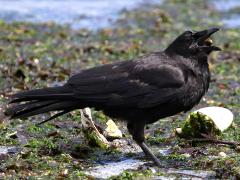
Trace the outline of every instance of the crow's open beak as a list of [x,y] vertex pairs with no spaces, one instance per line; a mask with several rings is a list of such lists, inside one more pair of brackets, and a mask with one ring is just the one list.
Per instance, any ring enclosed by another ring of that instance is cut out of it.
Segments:
[[203,48],[204,49],[208,49],[212,51],[218,51],[222,50],[218,47],[214,46],[212,46],[213,42],[211,38],[210,40],[210,36],[216,32],[219,31],[219,28],[212,28],[210,29],[197,32],[195,32],[193,36],[196,40],[196,42],[198,46]]

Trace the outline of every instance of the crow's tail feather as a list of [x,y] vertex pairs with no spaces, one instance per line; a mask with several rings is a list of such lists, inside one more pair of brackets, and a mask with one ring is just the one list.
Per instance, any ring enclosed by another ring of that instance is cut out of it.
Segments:
[[60,86],[62,87],[56,87],[39,89],[27,91],[25,92],[21,92],[14,95],[12,101],[9,103],[18,103],[18,104],[8,108],[5,112],[5,115],[9,116],[12,118],[25,118],[39,114],[44,113],[51,111],[61,111],[48,119],[42,122],[45,122],[78,108],[81,108],[79,101],[75,98],[74,97],[72,91],[68,88],[64,86]]
[[18,93],[14,95],[13,95],[12,99],[10,103],[22,102],[25,101],[42,100],[50,100],[59,99],[57,100],[63,99],[61,100],[69,99],[73,99],[73,94],[71,90],[67,87],[65,86],[62,86],[58,87],[54,87],[39,89],[31,90],[23,92]]

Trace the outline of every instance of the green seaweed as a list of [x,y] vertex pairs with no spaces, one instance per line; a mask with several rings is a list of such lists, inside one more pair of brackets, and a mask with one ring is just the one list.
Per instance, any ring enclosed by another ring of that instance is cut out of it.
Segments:
[[214,136],[217,135],[219,135],[221,131],[217,128],[212,119],[205,115],[199,112],[194,112],[190,114],[182,126],[182,133],[178,136],[189,139],[194,138],[200,138],[204,136],[202,134]]

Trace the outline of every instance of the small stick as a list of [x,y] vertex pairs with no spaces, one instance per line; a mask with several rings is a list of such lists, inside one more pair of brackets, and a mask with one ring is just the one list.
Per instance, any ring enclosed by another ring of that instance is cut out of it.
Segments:
[[215,138],[205,134],[200,134],[205,138],[196,138],[189,141],[205,142],[210,142],[218,144],[224,144],[232,146],[235,146],[240,145],[240,142],[228,141],[219,140]]

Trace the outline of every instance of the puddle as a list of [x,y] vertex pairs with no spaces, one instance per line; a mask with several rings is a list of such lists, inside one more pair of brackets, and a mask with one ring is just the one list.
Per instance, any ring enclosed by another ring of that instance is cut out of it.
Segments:
[[165,148],[160,149],[157,151],[161,154],[159,155],[165,156],[171,154],[172,152],[171,148],[167,147]]
[[151,179],[163,180],[167,180],[180,179],[178,178],[183,179],[200,180],[205,179],[215,179],[216,177],[216,172],[212,171],[202,171],[188,170],[183,170],[171,169],[164,171],[163,169],[162,172],[167,173],[163,176],[156,176]]
[[11,146],[0,146],[0,154],[14,154],[20,151],[20,148],[19,147]]
[[[126,170],[137,170],[140,166],[144,164],[145,162],[139,160],[133,159],[128,159],[122,161],[116,162],[112,162],[101,165],[91,168],[90,168],[84,172],[84,174],[92,176],[95,178],[101,179],[105,179],[109,178],[113,176],[117,176],[124,172]],[[164,175],[158,176],[154,176],[150,179],[166,180],[175,179],[180,177],[183,178],[190,178],[195,180],[202,179],[214,179],[216,176],[216,172],[212,171],[192,170],[182,170],[176,169],[170,168],[172,169],[158,169],[157,171],[164,173]],[[157,173],[156,172],[155,168],[152,169],[153,173]]]
[[208,171],[196,170],[181,170],[173,169],[169,169],[168,171],[167,169],[167,174],[176,174],[185,176],[189,176],[197,179],[199,178],[200,179],[208,179],[215,178],[216,176],[216,172],[212,171]]
[[108,178],[112,176],[117,176],[124,172],[122,171],[129,170],[135,170],[139,168],[139,167],[145,163],[145,162],[135,159],[127,159],[122,161],[116,162],[110,162],[103,165],[94,167],[89,169],[85,172],[84,172],[85,174],[90,175],[96,178],[99,178],[104,179]]

